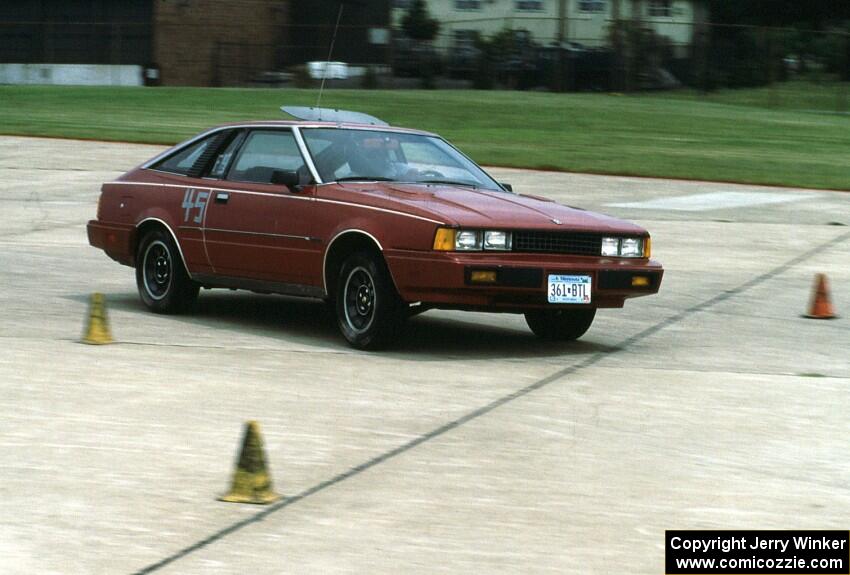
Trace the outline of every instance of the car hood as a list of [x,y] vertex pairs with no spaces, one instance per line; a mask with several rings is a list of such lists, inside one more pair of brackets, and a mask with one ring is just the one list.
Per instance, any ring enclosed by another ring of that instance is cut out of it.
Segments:
[[609,216],[562,205],[544,198],[458,186],[386,183],[358,183],[337,184],[337,193],[331,193],[334,198],[400,211],[445,222],[446,224],[479,228],[538,229],[562,229],[642,235],[647,232],[640,226]]

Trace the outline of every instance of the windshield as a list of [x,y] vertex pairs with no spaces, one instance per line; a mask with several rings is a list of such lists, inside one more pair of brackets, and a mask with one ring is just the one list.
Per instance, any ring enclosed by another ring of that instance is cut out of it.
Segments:
[[335,128],[305,128],[301,131],[320,177],[324,182],[358,180],[395,181],[409,183],[421,183],[450,184],[502,191],[499,185],[474,163],[442,139],[432,136],[385,131]]

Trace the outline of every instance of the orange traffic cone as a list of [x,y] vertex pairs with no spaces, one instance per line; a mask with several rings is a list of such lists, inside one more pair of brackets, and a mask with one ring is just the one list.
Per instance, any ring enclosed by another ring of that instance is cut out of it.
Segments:
[[827,281],[825,274],[818,273],[815,279],[815,288],[808,313],[804,315],[804,317],[816,319],[832,319],[837,317],[834,313],[829,292]]

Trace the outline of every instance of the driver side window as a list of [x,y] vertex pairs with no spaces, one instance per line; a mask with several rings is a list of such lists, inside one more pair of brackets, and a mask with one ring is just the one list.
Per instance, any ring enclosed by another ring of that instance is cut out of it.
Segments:
[[272,176],[275,171],[294,171],[300,174],[306,174],[305,164],[293,134],[290,130],[255,130],[248,135],[227,176],[227,180],[267,184],[272,182]]

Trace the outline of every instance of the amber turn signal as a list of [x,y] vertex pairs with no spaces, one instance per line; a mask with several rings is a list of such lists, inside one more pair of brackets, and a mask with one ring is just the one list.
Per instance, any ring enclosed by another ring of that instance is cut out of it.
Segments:
[[651,256],[651,239],[648,235],[644,240],[644,252],[643,257],[648,258],[652,257]]
[[437,229],[433,245],[433,249],[439,251],[453,251],[455,248],[455,243],[456,229],[448,228],[441,228],[443,227]]
[[489,270],[474,270],[470,272],[470,283],[495,283],[497,279],[496,271]]
[[631,279],[631,283],[632,287],[647,287],[650,285],[650,281],[649,277],[645,276],[633,276]]

